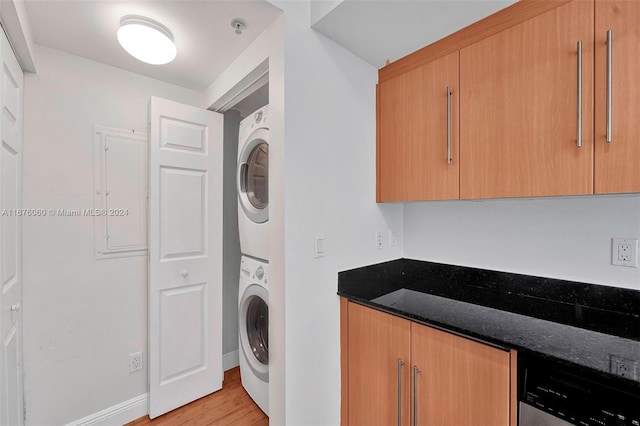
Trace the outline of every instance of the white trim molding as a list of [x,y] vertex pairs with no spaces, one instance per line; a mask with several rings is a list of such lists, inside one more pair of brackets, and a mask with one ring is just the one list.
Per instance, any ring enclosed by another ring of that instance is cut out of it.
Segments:
[[25,5],[23,0],[2,0],[0,3],[0,20],[3,27],[23,71],[32,73],[36,71],[34,56],[34,44]]
[[107,426],[122,425],[144,416],[148,414],[148,393],[145,393],[113,406],[70,423],[65,426]]
[[226,371],[238,366],[239,364],[239,350],[235,350],[230,352],[223,354],[223,370]]

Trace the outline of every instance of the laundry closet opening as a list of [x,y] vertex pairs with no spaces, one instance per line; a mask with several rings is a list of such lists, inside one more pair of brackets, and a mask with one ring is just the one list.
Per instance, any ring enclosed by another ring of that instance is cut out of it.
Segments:
[[223,360],[225,370],[240,365],[242,385],[261,409],[268,415],[269,356],[268,349],[268,261],[269,241],[268,234],[269,212],[268,176],[269,168],[269,95],[268,72],[264,72],[240,90],[221,106],[215,104],[209,109],[216,109],[224,114],[223,217]]

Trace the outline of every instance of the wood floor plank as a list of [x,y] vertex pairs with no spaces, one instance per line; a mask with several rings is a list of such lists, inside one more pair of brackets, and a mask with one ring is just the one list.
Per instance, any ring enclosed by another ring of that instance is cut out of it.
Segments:
[[268,426],[269,422],[268,418],[258,407],[246,392],[241,383],[239,367],[225,371],[223,386],[221,390],[204,397],[152,420],[146,415],[127,424],[124,426],[204,426],[209,425],[232,426]]
[[239,410],[247,409],[245,397],[239,395],[228,401],[226,401],[222,404],[195,417],[191,418],[185,422],[179,424],[186,426],[196,426],[213,424],[220,421],[223,418]]
[[257,407],[253,410],[247,411],[242,417],[228,423],[227,426],[243,426],[252,425],[261,420],[265,418],[265,414]]

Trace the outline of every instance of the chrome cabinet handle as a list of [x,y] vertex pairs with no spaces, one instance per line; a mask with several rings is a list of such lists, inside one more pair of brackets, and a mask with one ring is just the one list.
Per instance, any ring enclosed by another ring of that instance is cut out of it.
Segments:
[[452,94],[450,86],[447,86],[447,143],[447,164],[450,165],[452,161],[451,154],[451,94]]
[[414,365],[413,368],[413,383],[414,387],[413,390],[414,408],[413,413],[414,421],[413,426],[418,426],[418,397],[417,399],[418,392],[417,379],[417,375],[420,371],[418,366]]
[[582,41],[578,41],[577,44],[577,147],[582,147]]
[[606,87],[607,85],[606,102],[606,143],[612,143],[612,42],[612,30],[607,30],[607,69],[606,76],[607,80]]
[[404,363],[401,358],[397,358],[397,394],[398,398],[397,417],[397,422],[398,426],[402,426],[402,381],[402,367]]

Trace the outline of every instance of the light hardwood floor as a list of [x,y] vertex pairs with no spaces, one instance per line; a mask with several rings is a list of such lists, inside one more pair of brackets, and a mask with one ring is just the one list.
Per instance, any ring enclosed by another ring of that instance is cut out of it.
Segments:
[[238,367],[225,372],[223,389],[163,415],[152,420],[147,416],[140,418],[129,423],[124,426],[174,426],[183,425],[200,426],[209,425],[232,426],[268,426],[269,422],[268,418],[257,406],[243,388],[240,379],[240,372]]

